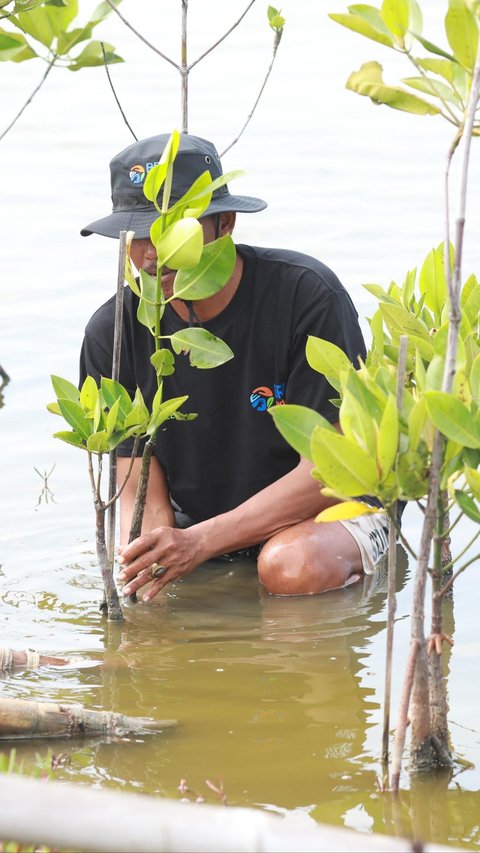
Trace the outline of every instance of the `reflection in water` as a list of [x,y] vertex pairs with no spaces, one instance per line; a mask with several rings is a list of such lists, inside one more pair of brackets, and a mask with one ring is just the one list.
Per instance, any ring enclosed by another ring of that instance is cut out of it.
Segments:
[[[32,673],[22,686],[36,696],[56,684],[53,699],[79,700],[92,709],[114,710],[128,715],[178,719],[178,728],[144,738],[76,743],[16,744],[20,757],[52,749],[55,754],[68,752],[71,758],[56,770],[58,777],[96,785],[148,792],[179,799],[180,780],[212,802],[219,800],[206,786],[206,779],[222,782],[231,805],[255,805],[280,812],[296,810],[305,818],[369,830],[448,841],[452,820],[440,818],[455,807],[455,791],[448,790],[448,779],[433,790],[427,785],[402,794],[393,811],[391,799],[377,790],[379,763],[365,748],[366,732],[379,721],[379,700],[365,677],[372,641],[385,627],[386,578],[383,570],[346,589],[304,598],[277,598],[266,595],[258,585],[254,563],[247,560],[228,564],[212,561],[147,605],[127,605],[124,625],[101,621],[103,665],[59,674]],[[463,811],[462,837],[477,838],[478,826]],[[406,581],[406,557],[399,545],[399,590]],[[437,821],[427,798],[437,796],[440,803]]]
[[6,372],[0,364],[0,410],[4,404],[4,399],[3,390],[10,380],[10,378]]

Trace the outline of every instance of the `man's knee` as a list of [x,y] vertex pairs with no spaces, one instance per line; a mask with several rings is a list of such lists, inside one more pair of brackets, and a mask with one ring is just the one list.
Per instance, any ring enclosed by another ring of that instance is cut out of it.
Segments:
[[305,523],[305,530],[299,525],[297,529],[284,532],[275,536],[264,545],[257,562],[259,581],[271,595],[311,595],[346,586],[360,579],[363,574],[359,552],[355,542],[352,550],[351,536],[347,534],[344,542],[341,534],[334,544],[330,535],[323,537],[319,534],[318,524],[310,530],[309,524]]

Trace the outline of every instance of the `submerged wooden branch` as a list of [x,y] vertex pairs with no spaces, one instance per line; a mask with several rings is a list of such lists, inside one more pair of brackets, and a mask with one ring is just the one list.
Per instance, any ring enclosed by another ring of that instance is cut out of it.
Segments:
[[178,725],[176,720],[156,720],[151,718],[131,717],[108,711],[91,711],[76,703],[71,704],[51,702],[38,702],[29,700],[6,698],[0,698],[0,740],[34,738],[70,738],[97,735],[109,735],[122,737],[128,734],[143,735],[160,731]]
[[64,666],[70,663],[68,659],[47,655],[41,654],[31,649],[25,650],[16,650],[5,647],[0,647],[0,673],[9,671],[18,668],[31,669],[35,669],[43,665]]

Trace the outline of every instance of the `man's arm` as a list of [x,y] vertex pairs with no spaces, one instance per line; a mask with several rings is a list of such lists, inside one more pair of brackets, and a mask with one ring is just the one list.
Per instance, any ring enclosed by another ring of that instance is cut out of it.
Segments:
[[[167,527],[175,525],[175,519],[170,500],[168,486],[164,471],[159,464],[156,458],[152,456],[150,463],[150,469],[146,503],[142,525],[142,533],[146,533],[156,528],[163,526]],[[120,543],[125,546],[128,542],[137,487],[142,461],[141,457],[137,457],[134,461],[131,473],[123,490],[120,497]],[[122,484],[130,464],[130,458],[117,456],[117,482],[119,486]]]
[[315,515],[338,501],[321,495],[319,483],[311,477],[312,462],[302,459],[296,468],[234,509],[185,529],[172,529],[162,526],[140,537],[128,546],[121,549],[120,561],[123,565],[120,578],[128,582],[123,594],[130,594],[152,580],[149,568],[154,561],[167,569],[166,574],[155,580],[143,599],[150,600],[168,583],[193,571],[198,565],[215,556],[255,544],[264,542],[277,533]]

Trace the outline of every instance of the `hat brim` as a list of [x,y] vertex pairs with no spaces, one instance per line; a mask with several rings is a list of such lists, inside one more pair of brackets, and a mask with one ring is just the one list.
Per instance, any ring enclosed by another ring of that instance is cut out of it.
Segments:
[[[104,236],[118,239],[120,231],[134,231],[137,239],[149,238],[151,225],[158,217],[158,212],[152,204],[147,207],[114,211],[109,215],[93,222],[83,228],[80,232],[82,236],[88,236],[94,233]],[[258,198],[247,196],[237,196],[228,194],[217,199],[213,199],[203,216],[227,211],[238,212],[259,212],[267,207],[267,202]]]

